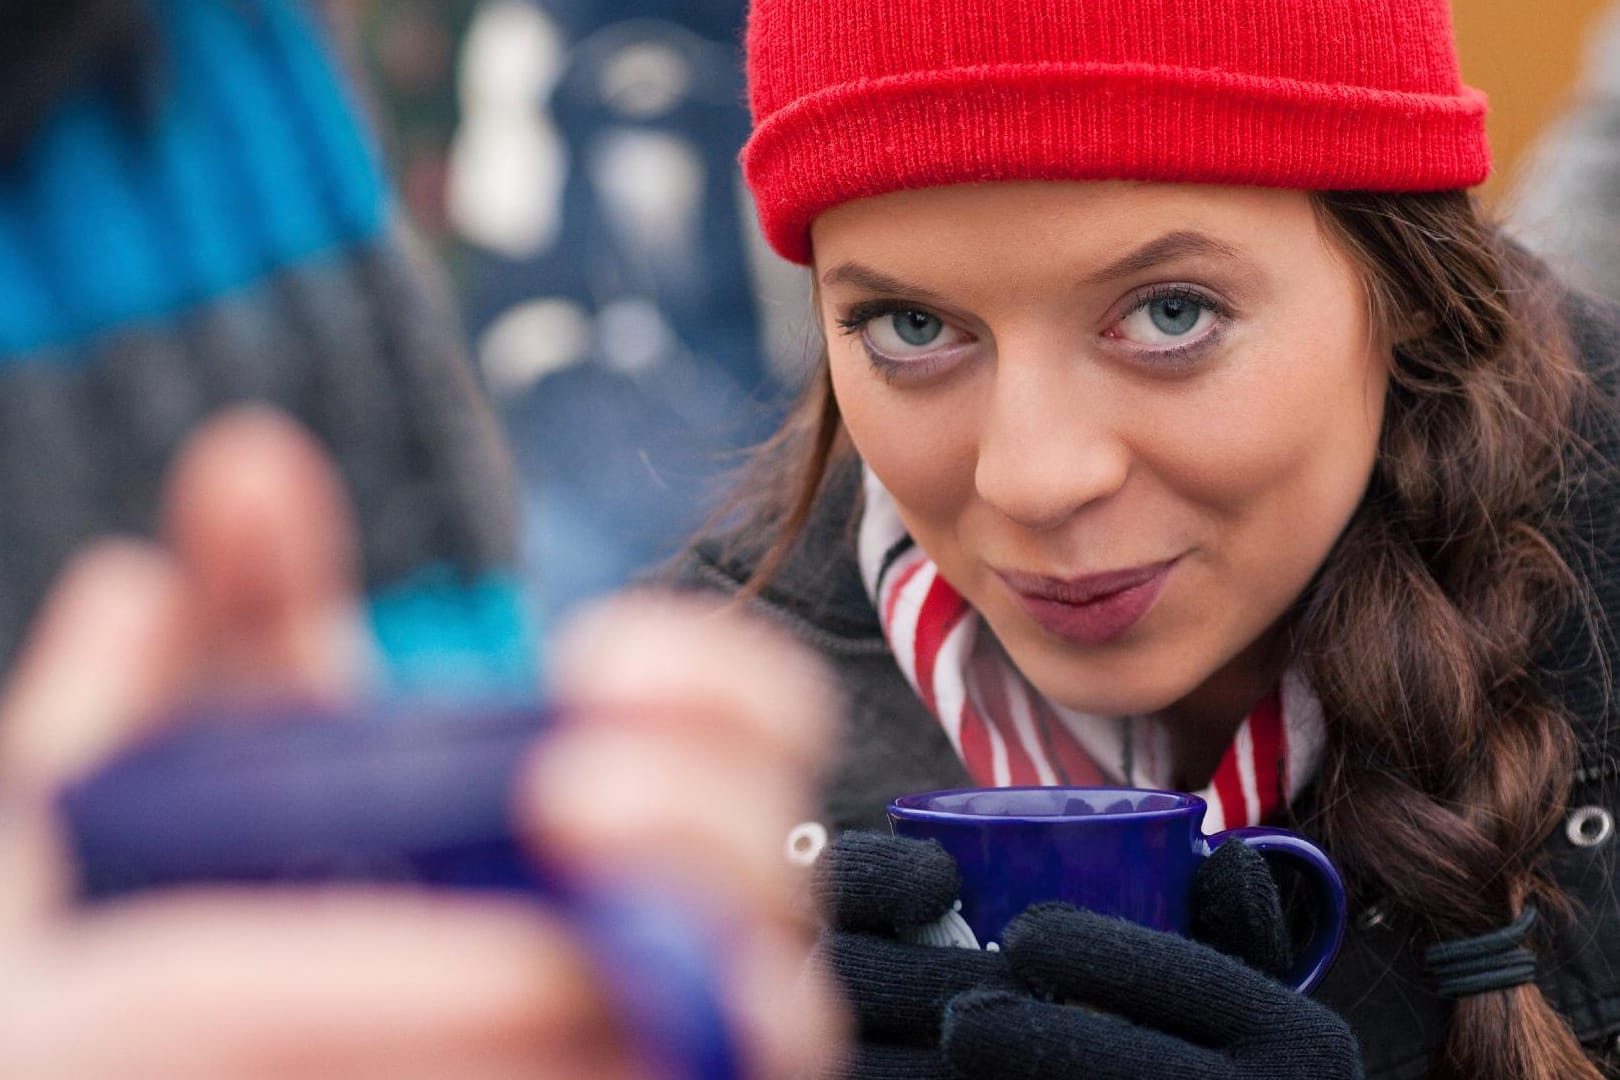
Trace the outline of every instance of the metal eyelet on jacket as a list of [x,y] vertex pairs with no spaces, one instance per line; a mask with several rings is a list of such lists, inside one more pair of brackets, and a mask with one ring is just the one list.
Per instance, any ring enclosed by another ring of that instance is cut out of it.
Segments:
[[788,834],[785,849],[786,859],[793,865],[804,867],[813,866],[829,842],[829,835],[825,826],[815,821],[808,821],[795,826]]
[[1581,848],[1592,848],[1605,843],[1614,835],[1615,823],[1613,815],[1608,809],[1593,804],[1573,810],[1566,823],[1566,837],[1572,845]]

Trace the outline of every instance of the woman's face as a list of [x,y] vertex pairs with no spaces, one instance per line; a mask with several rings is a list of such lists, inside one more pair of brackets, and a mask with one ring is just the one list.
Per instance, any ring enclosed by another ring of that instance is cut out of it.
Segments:
[[1114,182],[1034,182],[961,186],[904,192],[840,205],[819,218],[813,230],[818,301],[837,399],[853,443],[895,499],[912,534],[950,582],[982,613],[1015,663],[1044,693],[1068,707],[1104,714],[1223,709],[1232,686],[1268,679],[1266,637],[1318,570],[1364,493],[1378,444],[1390,343],[1370,323],[1368,297],[1350,260],[1321,225],[1307,194],[1286,191]]

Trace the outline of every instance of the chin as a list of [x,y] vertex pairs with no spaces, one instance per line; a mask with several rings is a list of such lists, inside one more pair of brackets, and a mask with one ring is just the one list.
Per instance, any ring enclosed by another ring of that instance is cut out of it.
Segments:
[[1038,690],[1050,700],[1072,711],[1101,716],[1144,715],[1163,711],[1190,695],[1200,681],[1184,672],[1133,672],[1130,664],[1116,660],[1078,665],[1072,660],[1024,665],[1015,656],[1014,661]]

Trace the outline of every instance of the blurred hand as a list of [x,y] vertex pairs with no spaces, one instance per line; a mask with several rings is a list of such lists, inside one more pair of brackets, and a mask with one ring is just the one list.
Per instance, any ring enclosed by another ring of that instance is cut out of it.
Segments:
[[[337,705],[365,690],[371,660],[358,611],[353,531],[339,486],[322,454],[292,423],[261,410],[242,410],[210,425],[181,457],[168,489],[165,545],[110,541],[85,552],[63,576],[0,698],[0,1074],[9,1077],[627,1077],[643,1075],[567,926],[524,901],[374,888],[179,891],[90,908],[72,906],[72,869],[52,829],[55,792],[186,703],[278,695]],[[584,620],[553,661],[560,695],[572,704],[568,725],[536,748],[520,803],[520,828],[557,863],[602,878],[652,875],[723,921],[731,941],[728,1002],[755,1076],[813,1075],[838,1046],[841,1018],[822,982],[805,968],[809,934],[796,912],[801,887],[781,854],[784,834],[806,811],[830,711],[818,670],[791,646],[749,621],[667,599],[626,598]]]

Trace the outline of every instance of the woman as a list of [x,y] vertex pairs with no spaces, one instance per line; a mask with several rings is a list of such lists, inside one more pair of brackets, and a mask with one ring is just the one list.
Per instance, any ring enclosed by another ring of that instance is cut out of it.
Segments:
[[[834,830],[880,826],[885,800],[904,791],[982,784],[1110,781],[1204,792],[1216,827],[1285,819],[1318,836],[1348,876],[1359,912],[1336,970],[1307,1002],[1202,945],[1106,928],[1075,914],[1040,912],[1000,959],[897,943],[896,925],[926,922],[950,903],[949,874],[926,851],[866,837],[842,842],[823,875],[835,910],[829,954],[853,1000],[864,1041],[856,1075],[1594,1077],[1620,1023],[1620,918],[1612,896],[1609,710],[1616,547],[1609,325],[1488,224],[1465,190],[1488,173],[1483,97],[1461,84],[1444,0],[1220,0],[1204,3],[755,0],[747,40],[755,129],[743,161],[775,250],[812,268],[824,352],[794,417],[768,449],[742,526],[696,547],[681,568],[686,581],[753,596],[837,663],[854,701],[825,811]],[[1242,869],[1247,920],[1212,900],[1205,939],[1264,969],[1274,967],[1277,921]],[[1242,1001],[1241,1024],[1212,1003]]]

